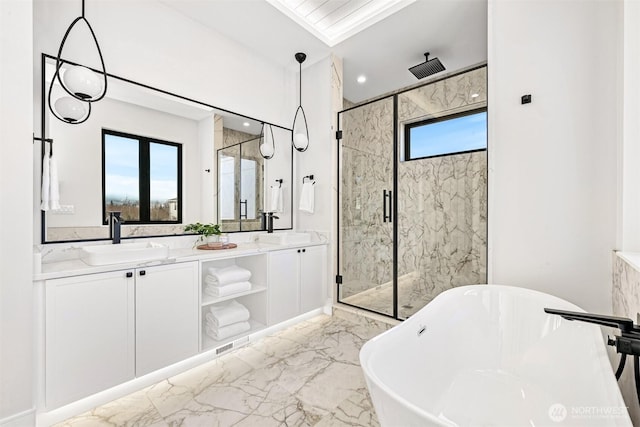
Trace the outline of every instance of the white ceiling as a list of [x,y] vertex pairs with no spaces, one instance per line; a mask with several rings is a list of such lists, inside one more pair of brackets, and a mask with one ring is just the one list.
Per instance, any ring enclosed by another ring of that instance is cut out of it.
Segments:
[[[430,52],[430,58],[438,57],[449,72],[485,61],[487,57],[487,0],[417,0],[387,17],[363,29],[335,46],[331,47],[265,0],[159,0],[164,4],[186,16],[239,43],[277,64],[296,70],[298,65],[294,57],[295,52],[305,52],[308,58],[303,67],[310,65],[325,58],[332,52],[343,59],[344,71],[344,97],[353,102],[358,102],[417,83],[417,79],[408,71],[409,67],[424,62],[424,52]],[[358,75],[366,75],[367,81],[363,84],[356,83]],[[362,0],[331,0],[338,2],[356,2]]]
[[360,31],[370,26],[414,2],[414,0],[287,0],[265,0],[313,34],[329,46],[334,46]]

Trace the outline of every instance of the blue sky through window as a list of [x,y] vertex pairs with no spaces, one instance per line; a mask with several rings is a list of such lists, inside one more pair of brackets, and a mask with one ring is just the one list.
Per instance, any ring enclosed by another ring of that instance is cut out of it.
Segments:
[[486,149],[487,139],[487,111],[477,113],[413,127],[409,129],[410,155],[411,159],[434,156],[482,149]]

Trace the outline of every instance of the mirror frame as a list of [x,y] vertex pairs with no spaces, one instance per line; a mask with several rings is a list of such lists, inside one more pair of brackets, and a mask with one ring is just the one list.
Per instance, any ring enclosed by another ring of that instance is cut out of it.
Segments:
[[[104,73],[100,70],[90,67],[85,67],[99,74],[105,74],[108,78],[112,78],[123,82],[139,86],[143,88],[171,96],[216,110],[218,112],[227,113],[264,124],[268,124],[277,128],[292,132],[292,129],[242,114],[204,102],[180,95],[123,77],[118,76],[108,73]],[[45,155],[45,140],[49,138],[46,133],[47,90],[46,77],[46,63],[47,59],[56,61],[57,57],[45,53],[41,53],[41,74],[40,78],[41,88],[40,87],[41,97],[40,122],[41,134],[40,138],[42,141],[40,153],[40,159]],[[76,242],[108,241],[110,238],[97,238],[66,240],[47,240],[46,212],[41,210],[40,211],[41,244],[78,243]],[[124,237],[121,240],[134,239],[181,236],[184,235],[189,235],[187,232],[183,234],[157,235],[151,235]],[[74,66],[83,65],[68,60],[60,59],[61,63]],[[291,148],[291,174],[292,178],[294,166],[293,148]],[[278,230],[288,230],[293,229],[293,211],[292,211],[290,227],[284,228],[278,228]],[[216,210],[215,216],[212,220],[218,221],[218,210]],[[249,232],[239,230],[224,233]],[[40,170],[40,178],[42,175],[42,164]],[[217,148],[216,151],[216,161],[217,159]]]

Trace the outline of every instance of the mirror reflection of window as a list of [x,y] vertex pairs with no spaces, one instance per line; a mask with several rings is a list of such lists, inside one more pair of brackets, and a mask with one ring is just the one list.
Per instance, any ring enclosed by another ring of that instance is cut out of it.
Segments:
[[111,134],[104,134],[104,189],[105,193],[104,202],[105,213],[116,211],[121,212],[121,217],[126,221],[139,221],[140,217],[139,176],[139,140]]
[[244,202],[241,206],[241,214],[242,218],[251,219],[256,219],[256,204],[257,196],[256,188],[257,162],[254,160],[243,158],[241,160],[241,201]]
[[234,220],[235,218],[234,194],[235,180],[235,160],[233,156],[227,156],[223,154],[220,156],[219,171],[219,191],[220,193],[218,198],[219,204],[220,216],[221,220]]
[[111,211],[120,211],[123,219],[128,223],[148,224],[153,223],[179,223],[181,219],[181,202],[180,198],[181,176],[181,144],[174,143],[103,129],[103,225]]

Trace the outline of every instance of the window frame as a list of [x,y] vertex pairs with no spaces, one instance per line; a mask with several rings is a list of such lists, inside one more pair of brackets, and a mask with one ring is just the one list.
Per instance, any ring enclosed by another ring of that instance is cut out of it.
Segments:
[[[182,184],[183,180],[182,167],[182,144],[164,140],[157,138],[138,135],[102,128],[101,132],[102,146],[102,205],[101,209],[102,213],[102,225],[108,225],[108,216],[106,208],[106,163],[105,150],[106,136],[108,135],[138,140],[138,164],[139,206],[140,220],[126,220],[122,222],[125,224],[157,224],[182,224]],[[176,147],[177,151],[177,219],[173,220],[159,221],[150,219],[150,210],[151,206],[150,195],[150,143],[156,143]]]
[[[476,108],[456,113],[405,124],[404,127],[404,140],[403,144],[404,152],[403,161],[410,161],[448,156],[485,151],[487,150],[488,141],[485,139],[485,147],[477,149],[460,151],[452,151],[445,153],[419,157],[411,157],[411,142],[410,137],[411,129],[451,120],[484,112],[488,112],[487,108],[485,105],[484,107]],[[485,119],[485,128],[487,128],[488,116],[486,121]]]

